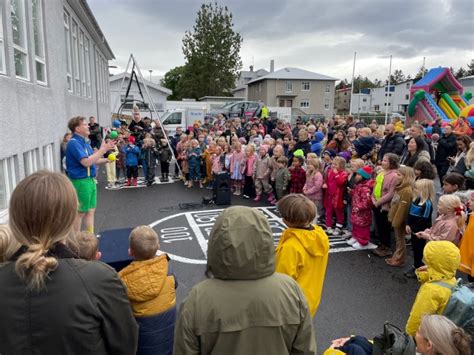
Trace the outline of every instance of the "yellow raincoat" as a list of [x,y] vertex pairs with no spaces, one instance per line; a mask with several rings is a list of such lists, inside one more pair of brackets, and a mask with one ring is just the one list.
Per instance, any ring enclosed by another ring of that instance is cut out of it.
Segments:
[[414,336],[419,326],[424,315],[438,314],[442,314],[451,296],[451,290],[444,286],[435,284],[436,281],[441,281],[453,286],[456,284],[455,274],[460,264],[460,252],[456,245],[448,241],[431,241],[425,245],[423,256],[428,271],[416,272],[420,283],[422,284],[418,292],[406,325],[406,331],[409,335]]
[[317,225],[313,225],[313,229],[288,228],[283,233],[276,249],[276,272],[286,274],[295,280],[303,290],[309,306],[311,316],[314,317],[320,302],[328,259],[329,247],[329,240],[323,229]]
[[118,273],[127,288],[127,292],[133,312],[135,317],[142,317],[154,315],[164,312],[175,306],[176,302],[175,281],[174,276],[168,274],[168,256],[164,254],[151,259],[140,261],[134,261]]

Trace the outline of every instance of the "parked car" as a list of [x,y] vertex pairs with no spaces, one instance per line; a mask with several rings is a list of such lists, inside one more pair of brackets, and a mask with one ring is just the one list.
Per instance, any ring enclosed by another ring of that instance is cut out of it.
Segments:
[[167,131],[169,136],[174,135],[177,127],[181,127],[184,131],[191,127],[195,121],[199,121],[203,122],[205,114],[205,110],[201,109],[175,109],[173,110],[166,111],[160,119],[163,128]]
[[259,115],[263,104],[259,102],[253,101],[241,101],[237,102],[230,103],[225,105],[220,108],[211,111],[207,113],[214,117],[220,114],[222,114],[226,119],[230,118],[241,117],[251,118]]

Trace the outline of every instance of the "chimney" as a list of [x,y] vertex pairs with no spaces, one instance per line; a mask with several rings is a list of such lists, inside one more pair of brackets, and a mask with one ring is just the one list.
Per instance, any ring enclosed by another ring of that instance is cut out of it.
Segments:
[[274,61],[273,58],[270,62],[270,73],[274,72]]
[[250,67],[250,72],[253,72],[254,67],[252,66],[254,65],[250,65],[249,69]]

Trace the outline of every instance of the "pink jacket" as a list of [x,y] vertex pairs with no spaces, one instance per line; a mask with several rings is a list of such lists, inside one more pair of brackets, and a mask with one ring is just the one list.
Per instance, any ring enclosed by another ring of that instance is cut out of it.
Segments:
[[253,176],[255,171],[256,163],[257,159],[257,155],[255,154],[254,154],[253,155],[249,157],[247,155],[244,159],[244,164],[243,174],[247,176]]
[[372,221],[372,201],[371,194],[372,196],[373,181],[371,180],[356,183],[350,193],[352,198],[352,207],[351,220],[352,224],[358,227],[366,227],[371,225]]
[[218,173],[223,171],[223,169],[221,161],[220,162],[222,154],[213,154],[211,158],[212,162],[212,172],[214,173]]
[[397,169],[393,169],[385,172],[382,187],[382,195],[380,199],[375,202],[374,207],[381,207],[381,210],[390,211],[391,201],[395,192],[395,188],[398,182],[397,177]]
[[238,163],[243,164],[245,156],[245,154],[243,150],[239,151],[241,152],[234,151],[232,154],[232,156],[230,159],[230,172],[233,173],[235,168],[235,164]]
[[439,215],[436,219],[432,227],[423,231],[429,234],[428,240],[445,240],[450,241],[457,245],[459,244],[461,233],[458,226],[457,221],[457,216],[451,213],[446,215]]
[[307,196],[310,200],[315,201],[322,201],[323,197],[322,184],[323,186],[323,177],[321,173],[322,172],[317,171],[313,176],[310,176],[307,172],[306,175],[306,182],[303,188],[303,192],[305,196]]

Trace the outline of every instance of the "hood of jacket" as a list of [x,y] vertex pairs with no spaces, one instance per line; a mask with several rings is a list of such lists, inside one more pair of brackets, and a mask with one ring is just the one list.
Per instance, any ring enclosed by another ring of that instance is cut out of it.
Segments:
[[376,141],[374,136],[368,136],[366,137],[359,137],[358,140],[354,141],[353,145],[358,145],[368,147],[372,147],[374,146]]
[[144,302],[156,298],[161,292],[168,274],[168,264],[166,255],[161,255],[152,259],[140,261],[134,261],[126,268],[120,271],[119,275],[127,285],[127,290],[130,300],[136,302]]
[[425,262],[427,266],[428,280],[446,280],[454,278],[457,270],[460,264],[460,252],[457,246],[453,243],[449,241],[431,241],[426,244],[423,255]]
[[275,252],[273,234],[266,218],[262,212],[245,206],[236,206],[225,209],[217,219],[212,229],[208,243],[208,268],[217,279],[234,280],[247,280],[258,279],[272,275],[275,269]]
[[[285,242],[292,238],[296,238],[303,247],[307,253],[313,256],[318,256],[323,255],[328,252],[328,244],[324,242],[325,238],[320,237],[325,233],[322,228],[316,225],[311,226],[315,229],[310,230],[299,228],[288,228],[282,235],[279,245],[284,245]],[[318,233],[314,233],[315,230]]]

